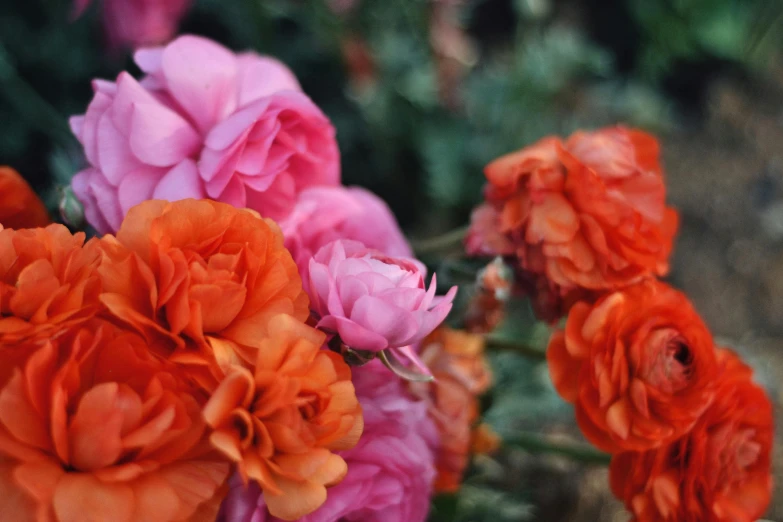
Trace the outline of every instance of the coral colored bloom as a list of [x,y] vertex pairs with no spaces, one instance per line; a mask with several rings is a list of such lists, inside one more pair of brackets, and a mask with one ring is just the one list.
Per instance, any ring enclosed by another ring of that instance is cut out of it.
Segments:
[[[401,381],[393,378],[376,360],[354,373],[354,382],[364,413],[365,425],[363,434],[355,448],[339,453],[347,464],[347,473],[342,482],[329,489],[326,502],[312,514],[301,518],[299,522],[334,522],[345,521],[378,522],[424,522],[428,513],[435,474],[433,449],[437,444],[437,432],[423,401],[416,401],[406,394]],[[278,522],[277,518],[271,516],[257,489],[245,489],[240,481],[236,481],[224,504],[219,522]]]
[[276,60],[251,53],[236,54],[208,39],[183,35],[164,47],[139,50],[134,60],[147,75],[139,82],[124,71],[115,82],[93,81],[95,94],[85,114],[71,119],[72,130],[82,144],[89,167],[74,177],[73,190],[84,206],[88,222],[101,232],[116,232],[129,208],[149,198],[173,200],[207,197],[241,207],[250,207],[266,217],[280,218],[290,212],[298,192],[311,185],[335,185],[339,183],[339,158],[333,127],[316,106],[303,94],[293,73]]
[[655,138],[640,131],[614,127],[589,133],[577,132],[564,142],[557,138],[546,138],[528,147],[495,160],[484,169],[488,182],[485,194],[488,206],[478,209],[466,244],[471,254],[515,255],[521,272],[520,280],[530,293],[540,315],[549,320],[557,320],[576,299],[573,294],[597,294],[620,289],[648,277],[667,273],[669,256],[678,222],[677,212],[665,205],[665,190],[659,158],[658,142]]
[[[101,239],[103,258],[99,270],[104,286],[101,300],[110,316],[143,334],[149,341],[160,337],[166,342],[156,343],[160,355],[175,361],[204,367],[219,381],[223,370],[234,364],[254,365],[257,358],[258,343],[267,335],[269,319],[282,312],[303,321],[308,315],[308,305],[295,264],[283,245],[282,237],[273,222],[261,219],[254,213],[211,200],[185,200],[174,202],[151,200],[132,208],[116,237],[106,236]],[[208,380],[201,382],[209,390],[216,382],[211,377],[201,376]]]
[[100,308],[99,297],[101,286],[97,269],[100,258],[100,252],[92,241],[84,246],[85,233],[71,234],[63,225],[50,225],[46,228],[13,230],[9,229],[0,230],[0,346],[7,348],[11,345],[24,341],[44,341],[57,336],[64,330],[75,327],[93,317]]
[[556,332],[551,338],[547,352],[550,374],[557,390],[564,399],[575,403],[577,420],[586,438],[605,451],[642,451],[663,445],[688,432],[707,407],[712,397],[717,371],[715,349],[709,331],[684,295],[661,282],[648,281],[604,297],[595,304],[578,303],[572,307],[564,331]]
[[9,167],[0,167],[0,226],[14,229],[44,227],[51,223],[47,209],[39,198],[25,180],[14,170]]
[[[124,46],[135,48],[146,45],[156,45],[164,43],[175,35],[179,21],[191,5],[191,0],[102,0],[101,5],[105,30],[109,45],[113,47],[120,47]],[[75,0],[75,16],[80,16],[90,3],[90,0]]]
[[286,246],[296,261],[301,275],[305,276],[309,267],[309,260],[327,243],[339,239],[360,241],[366,246],[390,256],[413,257],[413,251],[401,231],[393,214],[383,200],[366,190],[358,187],[341,187],[315,187],[306,189],[300,194],[293,212],[280,223]]
[[457,330],[441,327],[423,341],[420,357],[431,371],[435,379],[428,383],[410,383],[411,391],[428,402],[430,414],[439,429],[440,444],[436,454],[436,465],[438,473],[434,489],[439,492],[456,492],[459,488],[470,457],[473,429],[479,415],[478,395],[486,391],[491,383],[491,374],[488,363],[484,356],[484,343],[482,337]]
[[[16,367],[11,378],[0,390],[0,488],[5,492],[3,509],[14,515],[9,520],[37,520],[67,522],[108,520],[125,522],[214,520],[222,494],[221,487],[228,475],[229,465],[214,454],[205,439],[205,426],[192,391],[180,379],[173,367],[149,354],[149,348],[139,336],[99,323],[48,341],[34,352],[23,367]],[[10,496],[11,506],[5,505]]]
[[258,359],[253,372],[238,366],[224,379],[204,408],[204,417],[213,430],[210,440],[225,456],[238,463],[239,472],[244,481],[252,479],[261,487],[266,505],[274,515],[287,520],[294,520],[312,512],[324,503],[327,497],[326,487],[340,482],[346,474],[346,462],[333,451],[349,449],[356,445],[362,432],[362,413],[351,379],[351,371],[338,354],[322,348],[326,335],[286,315],[280,315],[270,322],[270,338],[262,341],[258,351]]
[[338,240],[324,246],[309,263],[309,292],[312,310],[318,320],[317,326],[327,332],[338,334],[342,343],[355,350],[378,352],[388,349],[395,349],[423,370],[412,351],[405,348],[420,341],[440,324],[450,311],[457,287],[452,288],[445,297],[435,302],[436,283],[434,275],[429,289],[426,288],[421,267],[414,260],[391,257],[367,248],[357,241]]
[[680,439],[657,449],[641,453],[622,453],[614,456],[610,469],[610,482],[614,492],[633,514],[635,522],[753,522],[762,517],[771,499],[772,482],[770,454],[773,442],[772,406],[764,390],[751,381],[752,372],[731,353],[723,351],[724,369],[714,401],[691,431]]

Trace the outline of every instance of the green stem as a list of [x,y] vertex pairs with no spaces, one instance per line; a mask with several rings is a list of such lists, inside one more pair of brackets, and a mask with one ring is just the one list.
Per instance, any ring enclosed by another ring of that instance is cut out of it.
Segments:
[[460,247],[460,249],[470,226],[466,226],[455,229],[438,236],[421,240],[412,240],[411,242],[414,250],[417,255],[425,255],[438,253]]
[[47,135],[54,141],[65,146],[73,144],[75,139],[71,133],[66,121],[66,117],[60,113],[34,90],[19,74],[12,62],[9,55],[4,46],[0,42],[0,95],[6,98],[10,106],[15,107],[21,118],[26,119],[34,128]]
[[611,460],[611,456],[583,444],[573,443],[557,443],[547,440],[540,435],[528,433],[520,433],[511,438],[504,439],[504,445],[519,448],[534,454],[551,454],[563,456],[577,461],[595,464],[607,465]]
[[535,347],[525,343],[521,343],[514,340],[490,335],[485,337],[485,345],[488,350],[501,351],[511,351],[530,358],[542,360],[546,359],[546,351]]

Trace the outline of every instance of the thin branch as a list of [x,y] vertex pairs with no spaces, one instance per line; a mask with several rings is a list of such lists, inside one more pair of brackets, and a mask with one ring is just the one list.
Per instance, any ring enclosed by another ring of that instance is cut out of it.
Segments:
[[462,242],[470,226],[464,226],[434,237],[420,240],[412,240],[411,242],[415,252],[418,256],[438,253],[454,249],[457,247],[461,248]]
[[512,339],[505,338],[490,335],[485,337],[485,345],[488,350],[501,351],[511,351],[530,358],[542,360],[546,359],[546,351],[525,343],[521,343]]
[[519,448],[534,454],[550,454],[559,455],[577,461],[594,464],[608,465],[611,460],[611,456],[586,445],[575,443],[571,443],[553,442],[539,435],[530,433],[518,433],[512,438],[504,439],[504,445]]

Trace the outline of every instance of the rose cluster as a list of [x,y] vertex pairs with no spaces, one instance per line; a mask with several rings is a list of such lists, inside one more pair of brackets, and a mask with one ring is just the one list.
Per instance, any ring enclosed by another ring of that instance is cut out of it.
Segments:
[[[485,271],[481,287],[490,290],[512,285],[512,291],[528,294],[539,317],[553,323],[565,317],[565,325],[552,334],[546,354],[552,380],[561,397],[574,405],[578,425],[589,442],[612,455],[610,477],[612,489],[639,522],[751,522],[763,515],[771,496],[772,407],[763,389],[752,381],[752,371],[733,352],[715,346],[713,337],[684,294],[656,279],[666,274],[678,217],[665,203],[665,188],[655,138],[640,131],[617,127],[591,132],[577,132],[568,139],[548,138],[487,165],[486,202],[475,210],[465,246],[470,254],[499,256]],[[486,291],[474,300],[475,322],[492,328],[500,299]],[[502,278],[498,264],[513,273]]]
[[438,297],[435,274],[429,280],[386,204],[367,190],[342,186],[334,127],[301,90],[293,74],[277,60],[251,53],[236,54],[207,39],[184,35],[164,47],[139,50],[134,57],[145,76],[140,80],[122,72],[115,82],[95,80],[94,97],[85,114],[71,119],[73,131],[83,145],[87,166],[72,182],[90,225],[104,236],[91,238],[51,222],[45,207],[16,171],[0,168],[0,491],[4,491],[3,519],[69,522],[86,520],[155,521],[367,520],[410,522],[425,521],[433,492],[457,490],[468,462],[479,413],[477,397],[491,384],[481,337],[440,325],[451,310],[457,287]]

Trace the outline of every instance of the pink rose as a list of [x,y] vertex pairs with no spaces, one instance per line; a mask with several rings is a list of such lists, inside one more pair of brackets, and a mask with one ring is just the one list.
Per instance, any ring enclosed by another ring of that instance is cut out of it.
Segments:
[[425,285],[423,267],[416,260],[391,257],[366,247],[358,241],[338,240],[326,245],[311,259],[305,285],[311,300],[311,310],[318,319],[317,327],[329,333],[337,334],[344,345],[356,351],[380,352],[390,350],[429,375],[426,369],[410,347],[432,332],[446,317],[451,309],[457,288],[453,286],[444,298],[435,299],[436,279],[434,275],[428,290]]
[[124,215],[134,205],[151,198],[172,200],[208,197],[240,207],[250,207],[265,216],[278,219],[291,211],[298,192],[311,185],[335,185],[339,183],[339,158],[333,127],[319,109],[302,93],[294,75],[277,60],[248,53],[237,55],[208,39],[183,35],[165,47],[137,51],[135,61],[147,75],[139,82],[123,71],[114,82],[94,80],[95,95],[85,115],[71,118],[72,130],[82,144],[90,167],[75,176],[72,188],[85,207],[86,219],[100,232],[116,231]]
[[[168,41],[176,32],[179,21],[191,4],[191,0],[103,0],[102,5],[104,23],[109,45],[113,47],[120,47],[127,46],[133,48],[145,45],[156,45]],[[90,4],[90,0],[75,0],[75,15],[79,16]]]
[[[308,516],[301,518],[299,522],[335,522],[339,521],[374,522],[424,522],[428,513],[435,475],[433,450],[438,444],[436,427],[428,415],[426,403],[412,399],[404,390],[401,381],[389,378],[384,368],[376,360],[358,372],[354,372],[353,380],[365,419],[364,431],[356,448],[340,453],[347,463],[348,471],[343,481],[327,490],[327,500],[320,508]],[[268,513],[257,488],[246,488],[236,477],[217,520],[225,522],[279,522]]]
[[401,231],[394,216],[384,201],[367,190],[357,187],[313,187],[302,191],[293,210],[289,216],[279,223],[285,238],[285,245],[290,251],[303,275],[308,271],[309,261],[320,248],[334,240],[343,239],[360,241],[369,248],[377,250],[390,256],[412,257],[413,253],[410,246]]

